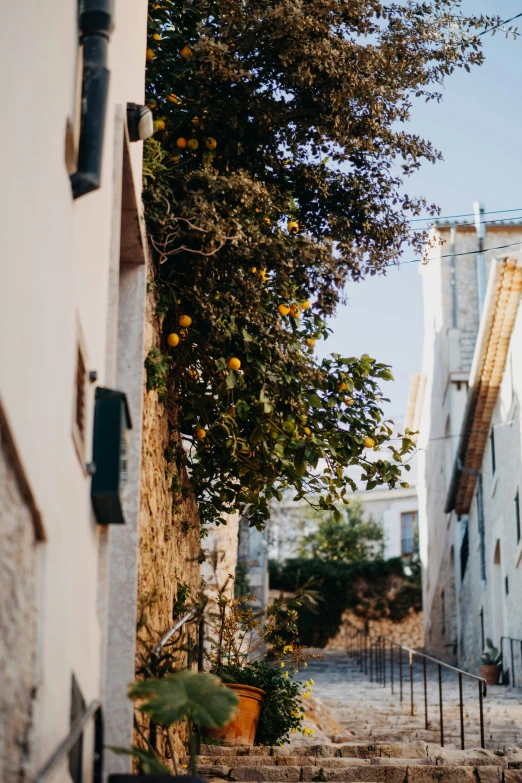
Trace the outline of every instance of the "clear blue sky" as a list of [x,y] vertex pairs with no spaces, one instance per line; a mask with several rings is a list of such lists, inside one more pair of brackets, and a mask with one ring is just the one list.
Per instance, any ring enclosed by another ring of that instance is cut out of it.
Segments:
[[[407,193],[425,196],[429,203],[438,203],[444,215],[473,212],[473,201],[482,201],[488,211],[522,207],[522,35],[516,41],[497,34],[484,36],[485,64],[469,73],[460,71],[446,80],[443,103],[416,104],[408,129],[432,141],[443,154],[444,160],[434,165],[427,164],[407,182]],[[410,376],[420,370],[423,331],[421,286],[418,265],[413,264],[390,270],[385,276],[348,286],[348,302],[329,323],[334,332],[327,341],[317,345],[319,357],[334,352],[346,355],[368,354],[392,366],[396,381],[385,385],[386,396],[392,399],[385,412],[398,420],[405,412]],[[522,12],[522,0],[465,0],[462,5],[464,12],[497,14],[506,19]],[[522,18],[516,22],[522,34]]]

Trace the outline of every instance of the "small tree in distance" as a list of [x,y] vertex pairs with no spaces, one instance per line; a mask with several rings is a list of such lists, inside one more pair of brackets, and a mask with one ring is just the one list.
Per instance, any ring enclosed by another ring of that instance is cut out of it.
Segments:
[[327,512],[312,515],[317,524],[312,531],[302,537],[298,551],[299,557],[310,557],[326,561],[330,560],[353,563],[359,561],[365,561],[382,558],[384,545],[382,528],[371,516],[365,517],[363,505],[360,500],[354,499],[344,508],[340,519],[336,520],[333,513]]

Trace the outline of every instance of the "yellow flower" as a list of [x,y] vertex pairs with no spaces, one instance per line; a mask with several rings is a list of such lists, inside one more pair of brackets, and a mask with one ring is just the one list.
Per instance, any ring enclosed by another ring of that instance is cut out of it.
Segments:
[[303,665],[305,667],[307,667],[307,662],[304,662]]
[[315,685],[315,681],[313,679],[309,679],[311,680],[309,681],[311,685]]
[[295,733],[293,734],[297,733],[297,729],[296,728],[292,728],[291,731],[291,733]]
[[254,274],[257,272],[257,268],[256,267],[252,267],[251,269],[250,267],[250,272]]
[[303,698],[308,699],[310,699],[310,693],[307,691],[306,690],[303,694]]
[[288,671],[285,671],[284,675],[284,679],[288,679],[289,675]]
[[286,654],[293,651],[293,646],[291,645],[285,645],[283,649],[283,654]]
[[283,661],[280,662],[280,667],[283,668],[285,667],[285,662]]
[[268,276],[266,270],[267,269],[261,269],[259,273],[259,275],[263,283],[267,282],[268,280]]

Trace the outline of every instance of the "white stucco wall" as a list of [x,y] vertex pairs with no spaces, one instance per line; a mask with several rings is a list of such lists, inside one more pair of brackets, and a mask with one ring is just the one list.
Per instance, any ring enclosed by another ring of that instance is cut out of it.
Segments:
[[[476,255],[461,255],[478,247],[474,227],[458,227],[456,267],[457,323],[453,324],[452,309],[451,261],[448,257],[430,262],[420,270],[423,280],[424,321],[423,372],[427,380],[420,425],[418,469],[419,523],[421,560],[423,568],[423,591],[426,647],[441,657],[475,667],[480,653],[480,610],[482,603],[477,545],[476,502],[472,506],[469,522],[470,536],[470,553],[466,578],[470,584],[469,592],[461,588],[460,561],[461,543],[465,522],[456,515],[443,513],[453,466],[467,394],[467,385],[479,324],[477,288]],[[514,243],[522,239],[522,228],[518,225],[500,225],[489,228],[485,247]],[[449,229],[438,232],[446,242],[439,250],[429,252],[430,257],[449,254]],[[485,252],[486,279],[492,260],[499,251]],[[517,470],[516,463],[505,466],[506,475],[515,475]],[[499,524],[500,513],[497,509],[491,514],[496,517],[493,527]],[[488,461],[489,445],[484,458]]]
[[[73,112],[78,46],[77,5],[58,0],[22,1],[0,8],[0,69],[6,117],[0,127],[1,170],[0,209],[3,218],[0,296],[0,398],[45,526],[47,542],[39,544],[44,573],[36,605],[43,629],[37,651],[39,677],[33,739],[32,767],[36,769],[68,733],[71,677],[74,672],[87,703],[102,693],[102,650],[105,634],[100,603],[100,549],[109,532],[97,528],[90,504],[90,481],[76,453],[72,437],[77,338],[81,331],[89,370],[97,370],[99,385],[113,385],[106,362],[111,250],[114,232],[119,230],[119,214],[113,210],[118,182],[113,182],[116,108],[130,101],[143,103],[147,0],[115,0],[115,27],[109,47],[110,87],[106,122],[101,189],[74,202],[64,160],[65,122]],[[130,145],[136,192],[141,193],[141,143]],[[90,459],[94,386],[88,392],[86,460]],[[69,779],[65,771],[55,779]]]

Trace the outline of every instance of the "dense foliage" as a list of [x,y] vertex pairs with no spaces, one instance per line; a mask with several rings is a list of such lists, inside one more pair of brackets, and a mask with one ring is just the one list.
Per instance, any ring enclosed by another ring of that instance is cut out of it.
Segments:
[[419,566],[413,566],[413,575],[406,576],[401,558],[349,562],[304,558],[295,558],[283,564],[270,561],[270,588],[290,592],[305,585],[315,587],[319,598],[317,606],[307,605],[300,609],[298,620],[298,639],[300,644],[322,648],[339,630],[343,611],[350,609],[363,620],[377,620],[386,616],[395,622],[400,622],[411,610],[418,611],[422,610],[422,593]]
[[349,562],[374,559],[378,554],[382,556],[383,544],[383,528],[371,517],[365,517],[363,506],[359,500],[351,500],[349,504],[343,511],[341,518],[337,519],[329,511],[314,515],[310,520],[314,525],[313,529],[301,538],[298,551],[299,556],[329,560]]
[[[147,148],[145,201],[148,229],[156,267],[154,286],[164,337],[147,359],[148,387],[158,389],[167,403],[173,429],[191,443],[190,468],[203,522],[223,519],[222,514],[241,508],[260,527],[268,519],[268,502],[286,487],[294,487],[298,496],[320,496],[319,507],[332,509],[351,485],[344,468],[360,464],[369,487],[384,483],[392,487],[400,481],[400,463],[413,444],[406,438],[389,460],[367,452],[385,442],[391,433],[380,412],[381,383],[392,378],[388,368],[372,359],[337,356],[319,363],[313,359],[314,342],[328,334],[324,318],[334,310],[347,280],[376,273],[395,261],[408,241],[419,249],[424,237],[410,232],[408,217],[428,208],[424,201],[405,194],[401,181],[424,160],[432,162],[439,156],[430,143],[404,131],[413,95],[437,98],[443,79],[456,68],[482,62],[476,30],[486,19],[458,17],[458,2],[439,0],[429,3],[382,3],[375,0],[280,0],[160,1],[150,5],[147,98],[155,112],[157,135]],[[184,457],[175,440],[170,456]]]

